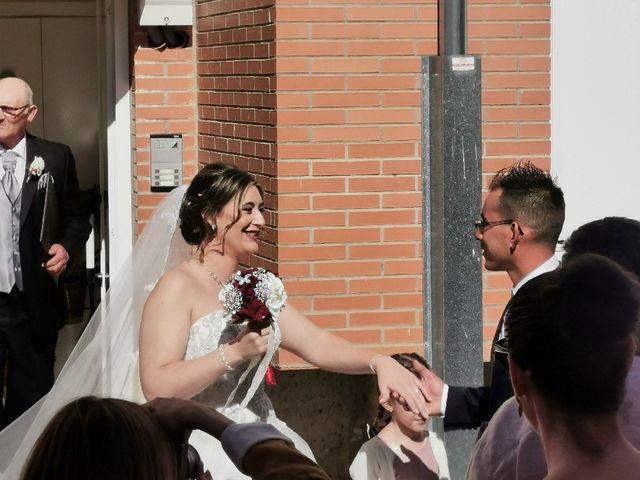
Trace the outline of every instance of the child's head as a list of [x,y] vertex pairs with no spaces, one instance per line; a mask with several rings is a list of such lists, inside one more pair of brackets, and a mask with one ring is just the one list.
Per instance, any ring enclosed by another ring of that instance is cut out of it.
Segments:
[[[374,436],[392,420],[400,426],[404,428],[415,432],[424,431],[428,420],[420,416],[413,413],[406,405],[395,398],[391,397],[389,401],[383,405],[379,405],[377,414],[369,430],[369,437]],[[411,352],[409,353],[399,353],[390,356],[418,378],[421,376],[415,371],[413,365],[414,360],[428,368],[430,368],[428,364],[424,358],[416,353]]]

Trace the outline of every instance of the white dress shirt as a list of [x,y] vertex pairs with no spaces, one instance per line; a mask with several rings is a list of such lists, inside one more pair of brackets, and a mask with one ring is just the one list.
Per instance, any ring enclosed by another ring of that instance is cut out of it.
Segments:
[[[516,294],[519,289],[530,280],[538,276],[557,269],[561,263],[554,253],[552,256],[523,278],[512,288],[512,296]],[[445,415],[449,386],[444,383],[441,401],[441,408],[442,416]],[[505,324],[503,322],[499,336],[499,338],[503,338],[505,334]]]
[[[22,185],[25,176],[26,166],[26,136],[24,136],[13,149],[9,149],[17,155],[16,161],[16,165],[14,174],[17,180],[18,185]],[[2,166],[2,162],[0,160],[0,178],[3,177],[5,172]],[[0,156],[7,150],[0,146]]]

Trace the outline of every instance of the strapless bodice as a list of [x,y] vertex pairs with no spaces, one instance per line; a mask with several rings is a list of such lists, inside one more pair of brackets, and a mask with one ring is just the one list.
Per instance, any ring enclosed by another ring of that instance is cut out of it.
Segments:
[[[230,322],[230,316],[223,310],[218,310],[205,315],[192,324],[185,354],[185,360],[197,358],[216,350],[220,344],[228,343],[238,336],[242,327]],[[233,371],[228,372],[197,395],[192,399],[218,409],[225,405],[229,396],[237,385],[241,376],[248,367],[250,362],[248,361],[235,367]],[[264,390],[262,383],[246,407],[262,420],[266,420],[269,413],[273,408],[270,400]],[[240,403],[248,390],[253,373],[250,373],[248,378],[239,388],[229,406]]]

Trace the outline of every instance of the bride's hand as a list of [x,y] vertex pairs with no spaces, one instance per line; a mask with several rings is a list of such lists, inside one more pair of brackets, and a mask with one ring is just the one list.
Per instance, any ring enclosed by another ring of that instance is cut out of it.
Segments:
[[233,349],[233,353],[240,359],[239,364],[240,362],[262,356],[266,353],[268,345],[272,335],[272,329],[268,327],[258,331],[253,330],[247,327],[233,340],[229,344],[229,349]]
[[380,396],[379,401],[381,404],[386,403],[391,395],[397,398],[400,396],[413,413],[422,415],[425,418],[429,418],[429,411],[426,404],[432,400],[426,388],[418,378],[412,373],[390,357],[386,356],[379,356],[370,361],[372,366],[377,375]]

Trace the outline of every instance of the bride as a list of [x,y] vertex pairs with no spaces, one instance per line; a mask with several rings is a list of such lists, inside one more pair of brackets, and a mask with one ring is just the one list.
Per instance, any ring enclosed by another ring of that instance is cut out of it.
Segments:
[[[383,401],[393,392],[402,396],[413,411],[427,415],[420,383],[405,369],[392,359],[355,346],[347,341],[319,328],[289,304],[284,303],[286,296],[278,278],[267,272],[246,278],[238,274],[240,261],[258,252],[258,241],[265,224],[262,189],[249,174],[233,166],[218,163],[205,166],[194,178],[183,199],[179,217],[180,230],[185,241],[194,247],[193,255],[161,277],[145,304],[140,330],[140,378],[146,399],[172,396],[195,399],[212,406],[238,422],[262,420],[271,423],[292,439],[300,450],[313,458],[305,441],[277,418],[270,402],[262,387],[262,381],[269,362],[278,345],[322,369],[352,374],[376,373]],[[231,322],[233,309],[227,293],[234,278],[238,281],[264,281],[266,286],[280,295],[281,304],[272,310],[274,323],[261,329]],[[235,469],[216,441],[195,431],[190,440],[197,448],[207,468],[219,479],[246,478]]]
[[[312,456],[303,440],[278,420],[261,384],[267,365],[278,345],[324,369],[353,374],[376,372],[382,401],[392,394],[402,396],[414,412],[427,415],[424,387],[411,374],[392,359],[355,346],[317,327],[288,304],[281,312],[274,311],[272,326],[260,330],[229,322],[231,315],[219,299],[219,293],[244,256],[257,252],[257,241],[264,225],[261,189],[246,172],[219,163],[205,166],[185,193],[185,187],[174,189],[158,207],[80,338],[50,392],[17,420],[0,432],[0,480],[18,478],[32,447],[53,415],[73,399],[88,395],[120,398],[141,402],[159,396],[192,397],[216,408],[238,421],[267,420],[293,438],[297,446]],[[216,442],[197,431],[192,434],[192,440],[216,478],[244,478],[227,460]],[[276,277],[266,272],[270,285],[279,288]]]

